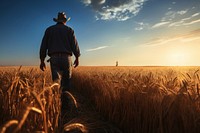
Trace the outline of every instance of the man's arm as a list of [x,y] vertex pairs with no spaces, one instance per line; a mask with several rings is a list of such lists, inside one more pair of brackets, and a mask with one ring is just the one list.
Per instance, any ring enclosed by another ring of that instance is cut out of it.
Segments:
[[45,62],[44,63],[47,52],[47,45],[48,41],[47,36],[47,31],[45,31],[45,35],[43,37],[40,49],[40,68],[43,72],[46,67]]
[[74,67],[77,67],[79,64],[80,51],[78,43],[74,34],[74,32],[72,29],[71,34],[71,38],[70,42],[72,51],[75,56],[76,60],[75,58],[74,64]]
[[76,56],[74,57],[79,57],[80,55],[80,51],[78,43],[74,34],[74,32],[71,28],[70,44],[70,46],[74,55]]
[[76,68],[79,64],[79,57],[76,57],[74,63],[74,68]]

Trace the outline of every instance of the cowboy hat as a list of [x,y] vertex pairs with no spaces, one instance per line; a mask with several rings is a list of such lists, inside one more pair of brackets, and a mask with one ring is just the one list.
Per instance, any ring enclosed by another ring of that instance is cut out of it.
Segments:
[[57,16],[57,18],[54,18],[52,19],[56,22],[66,22],[70,20],[70,17],[67,18],[65,12],[59,12]]

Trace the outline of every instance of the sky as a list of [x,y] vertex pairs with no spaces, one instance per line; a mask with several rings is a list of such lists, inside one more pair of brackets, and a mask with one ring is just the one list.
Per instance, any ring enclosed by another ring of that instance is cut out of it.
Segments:
[[80,66],[114,66],[118,60],[119,66],[200,66],[200,0],[18,0],[1,0],[0,9],[0,14],[1,18],[0,25],[0,66],[9,65],[39,65],[39,51],[42,38],[47,27],[55,24],[52,18],[56,18],[59,11],[64,11],[71,20],[66,24],[74,30],[81,51]]

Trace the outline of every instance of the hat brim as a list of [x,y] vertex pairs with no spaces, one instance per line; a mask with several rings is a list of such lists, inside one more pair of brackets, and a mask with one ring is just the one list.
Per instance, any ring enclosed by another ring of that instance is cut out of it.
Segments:
[[53,21],[58,22],[66,22],[70,20],[70,16],[69,18],[63,19],[61,19],[53,18]]

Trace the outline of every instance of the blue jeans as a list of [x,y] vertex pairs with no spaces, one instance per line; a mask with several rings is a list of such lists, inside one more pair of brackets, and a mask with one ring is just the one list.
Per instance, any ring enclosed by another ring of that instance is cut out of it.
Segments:
[[70,82],[72,74],[72,61],[71,56],[64,56],[60,57],[58,56],[54,56],[50,58],[50,64],[52,76],[52,80],[55,81],[59,80],[59,74],[61,77],[61,86],[62,92],[67,91],[69,91],[71,87],[71,82]]

